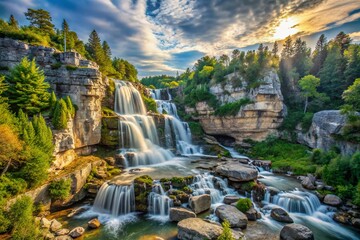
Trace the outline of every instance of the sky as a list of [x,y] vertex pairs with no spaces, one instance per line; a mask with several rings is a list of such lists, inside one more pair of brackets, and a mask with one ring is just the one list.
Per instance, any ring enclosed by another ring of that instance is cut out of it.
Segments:
[[329,40],[341,31],[348,33],[353,39],[353,43],[360,43],[360,0],[0,0],[0,17],[7,20],[12,13],[22,26],[29,24],[24,15],[28,8],[43,8],[51,13],[55,26],[60,28],[62,20],[66,18],[71,30],[76,31],[81,39],[86,43],[91,30],[96,29],[102,40],[106,40],[111,47],[113,56],[124,58],[136,66],[140,77],[152,75],[166,74],[175,75],[177,71],[181,73],[187,68],[192,67],[196,60],[205,55],[219,56],[223,54],[230,54],[235,49],[256,49],[259,44],[271,45],[275,41],[280,41],[289,35],[302,38],[307,41],[309,46],[313,47],[319,37],[323,32]]

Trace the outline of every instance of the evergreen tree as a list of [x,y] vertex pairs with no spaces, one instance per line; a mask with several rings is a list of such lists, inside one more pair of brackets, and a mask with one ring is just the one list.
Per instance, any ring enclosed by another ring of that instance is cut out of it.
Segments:
[[43,32],[47,34],[54,34],[54,25],[52,24],[52,20],[51,16],[49,12],[43,9],[39,9],[37,10],[29,8],[27,12],[25,14],[26,18],[30,21],[30,25],[33,27],[37,28]]
[[75,109],[72,102],[71,98],[68,96],[65,98],[66,105],[69,112],[72,118],[73,117],[75,116]]
[[279,49],[278,48],[278,44],[275,40],[272,51],[273,56],[277,56]]
[[28,122],[24,132],[24,140],[27,144],[31,146],[34,145],[36,137],[36,133],[32,122]]
[[324,34],[322,34],[319,38],[316,45],[313,55],[312,62],[313,60],[313,66],[311,70],[310,71],[311,74],[315,76],[318,76],[320,70],[323,66],[324,63],[327,56],[327,49],[328,45],[327,44],[327,40]]
[[299,38],[295,41],[294,46],[293,66],[296,68],[296,71],[299,75],[300,79],[301,78],[307,74],[309,70],[310,66],[310,49],[307,48],[306,42],[301,40],[301,38]]
[[2,96],[3,92],[7,90],[7,84],[3,81],[5,80],[5,76],[0,75],[0,105],[3,101],[4,100]]
[[111,55],[112,55],[110,46],[108,44],[106,41],[103,41],[102,46],[102,48],[106,58],[109,59],[111,59]]
[[340,48],[341,55],[344,55],[345,50],[348,48],[352,40],[351,39],[349,35],[344,33],[345,32],[340,32],[335,38],[334,40],[335,42]]
[[345,76],[346,81],[346,85],[348,86],[352,85],[355,79],[360,78],[360,46],[358,45],[351,45],[348,49],[346,56],[348,60],[347,66],[344,74]]
[[69,115],[66,103],[65,102],[63,99],[60,99],[57,103],[55,108],[53,117],[52,122],[54,126],[55,129],[59,130],[64,129],[67,127],[68,115]]
[[36,65],[35,60],[29,61],[25,56],[21,62],[12,69],[6,79],[8,85],[8,89],[3,93],[7,97],[10,105],[14,112],[16,112],[20,109],[29,114],[35,114],[48,107],[49,94],[47,91],[50,86],[47,82],[44,82],[45,78],[43,71],[39,69]]
[[64,33],[68,34],[69,32],[69,26],[66,20],[64,18],[62,24],[62,29],[63,33]]
[[10,15],[9,22],[8,20],[8,25],[16,29],[20,28],[19,27],[18,23],[17,21],[13,15]]
[[40,148],[43,152],[49,154],[50,156],[53,150],[52,135],[51,129],[46,125],[46,124],[45,120],[41,114],[38,116],[34,116],[33,120],[32,120],[34,128],[36,134],[35,141],[36,146]]
[[49,105],[50,109],[53,109],[54,108],[57,101],[57,98],[53,90],[50,95],[49,101]]
[[87,43],[86,48],[90,56],[90,58],[100,65],[102,65],[104,61],[104,52],[102,47],[100,38],[95,30],[93,30],[90,35]]

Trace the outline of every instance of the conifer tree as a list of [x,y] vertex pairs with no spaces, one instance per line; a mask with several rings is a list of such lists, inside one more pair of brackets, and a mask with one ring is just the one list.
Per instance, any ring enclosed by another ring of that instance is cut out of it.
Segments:
[[92,60],[93,60],[99,64],[101,66],[104,60],[104,54],[100,38],[97,33],[96,30],[93,30],[90,35],[89,38],[86,48]]
[[72,103],[72,101],[70,97],[68,95],[65,99],[66,105],[69,112],[72,118],[73,117],[75,116],[75,109]]
[[324,63],[327,56],[327,40],[324,34],[322,34],[319,38],[316,45],[315,49],[313,53],[313,57],[312,62],[313,60],[313,66],[310,72],[315,76],[318,76],[320,70],[323,66]]
[[41,114],[38,116],[34,116],[33,120],[33,124],[36,135],[35,142],[37,147],[38,147],[44,152],[50,155],[52,153],[53,149],[52,138],[52,134],[51,130],[46,124],[45,120]]
[[3,93],[8,99],[10,106],[15,113],[21,108],[25,113],[31,114],[29,115],[35,114],[48,107],[49,94],[47,91],[50,86],[45,80],[45,76],[42,70],[37,67],[34,59],[30,62],[25,56],[21,62],[12,69],[6,79],[6,83],[8,84],[8,89]]
[[64,129],[67,127],[68,115],[69,114],[68,111],[67,106],[64,100],[62,99],[60,99],[57,103],[55,108],[53,117],[52,122],[55,128],[55,129],[59,130]]
[[52,24],[52,20],[51,16],[49,12],[43,9],[39,9],[37,10],[29,8],[27,12],[25,14],[26,18],[30,21],[30,25],[33,27],[37,28],[43,32],[49,34],[54,34],[54,25]]
[[8,22],[9,26],[10,26],[17,29],[19,28],[18,22],[17,21],[13,15],[10,15],[9,21]]
[[50,95],[49,102],[49,106],[51,109],[54,108],[57,101],[57,98],[53,90]]
[[279,50],[278,47],[278,43],[275,41],[273,46],[272,53],[274,56],[277,56]]

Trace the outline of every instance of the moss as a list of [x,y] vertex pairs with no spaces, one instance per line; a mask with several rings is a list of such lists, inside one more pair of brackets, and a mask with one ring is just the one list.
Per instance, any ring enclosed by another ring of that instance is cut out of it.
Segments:
[[108,171],[108,173],[112,176],[119,175],[121,172],[121,170],[117,168],[114,168]]
[[107,107],[102,107],[102,117],[117,117],[117,115],[114,111]]
[[243,199],[239,199],[236,204],[236,208],[242,212],[244,213],[249,210],[252,206],[252,201],[248,198],[241,198]]
[[243,183],[240,188],[242,188],[240,189],[246,192],[251,192],[257,185],[258,184],[254,181],[250,181],[250,182]]
[[153,182],[153,180],[150,176],[146,175],[142,175],[142,176],[136,178],[134,181],[136,184],[143,184],[145,183],[147,185],[152,186]]

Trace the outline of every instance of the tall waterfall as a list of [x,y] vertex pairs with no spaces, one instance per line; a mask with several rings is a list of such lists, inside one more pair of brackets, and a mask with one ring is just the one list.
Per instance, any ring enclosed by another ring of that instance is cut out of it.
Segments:
[[119,139],[121,151],[125,158],[125,165],[127,166],[148,165],[163,162],[173,158],[173,154],[168,150],[166,150],[158,146],[159,142],[157,131],[153,118],[150,116],[146,115],[146,109],[141,97],[141,95],[138,90],[133,87],[131,83],[122,81],[117,81],[116,84],[115,99],[114,110],[119,116]]
[[93,210],[101,213],[110,214],[115,217],[133,212],[135,209],[135,200],[134,189],[133,185],[128,186],[110,185],[108,183],[104,183],[99,190],[98,194],[96,196],[95,201],[93,206]]
[[170,93],[168,89],[153,89],[151,95],[155,100],[157,104],[157,109],[159,113],[164,114],[165,118],[165,143],[167,148],[175,148],[179,153],[183,155],[187,155],[200,154],[202,151],[200,147],[192,144],[191,137],[191,132],[188,123],[180,121],[177,111],[176,105],[172,101],[171,103],[172,98]]
[[161,182],[155,182],[152,188],[152,192],[149,194],[148,199],[148,210],[151,215],[154,215],[158,217],[167,218],[169,214],[170,208],[172,207],[173,201],[167,196],[162,187],[160,183]]

